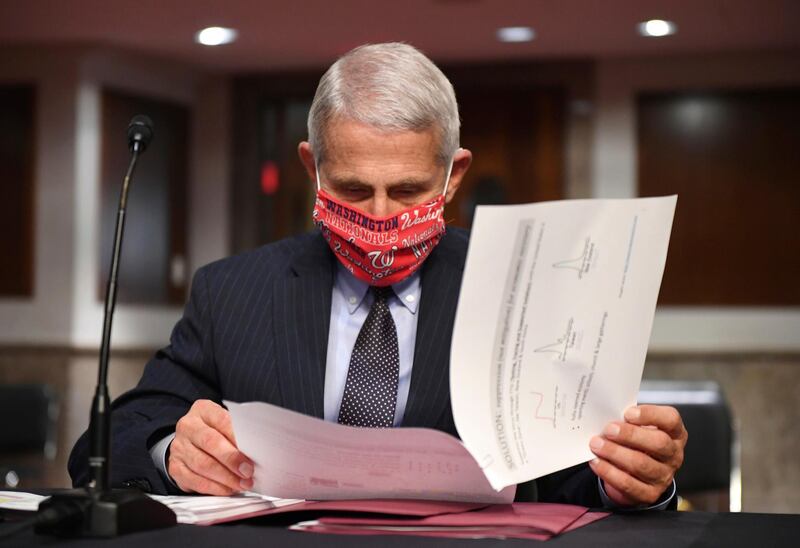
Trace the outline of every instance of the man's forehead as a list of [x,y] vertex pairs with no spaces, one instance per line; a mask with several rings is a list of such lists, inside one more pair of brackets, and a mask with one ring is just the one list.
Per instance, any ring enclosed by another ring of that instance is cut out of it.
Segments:
[[339,119],[334,121],[328,126],[326,144],[325,157],[340,156],[348,157],[377,156],[418,157],[423,161],[435,160],[438,152],[439,138],[438,132],[433,128],[418,131],[410,130],[388,130],[345,119]]

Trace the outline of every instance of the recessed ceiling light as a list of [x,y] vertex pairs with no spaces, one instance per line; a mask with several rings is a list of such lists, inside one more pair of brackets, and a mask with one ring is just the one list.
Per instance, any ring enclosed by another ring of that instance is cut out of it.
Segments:
[[216,46],[230,43],[236,40],[238,34],[236,30],[230,28],[218,27],[208,27],[198,32],[195,36],[196,42],[208,46]]
[[656,19],[652,19],[638,24],[637,27],[640,35],[650,37],[661,37],[670,35],[675,33],[677,29],[675,23],[666,20]]
[[498,29],[496,33],[497,39],[502,42],[527,42],[532,41],[535,37],[535,32],[533,28],[524,26],[518,26],[514,27],[503,27]]

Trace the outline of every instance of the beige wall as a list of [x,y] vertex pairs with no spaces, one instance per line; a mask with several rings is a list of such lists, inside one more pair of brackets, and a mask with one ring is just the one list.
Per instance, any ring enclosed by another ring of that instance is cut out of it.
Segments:
[[34,296],[29,299],[0,299],[0,342],[32,343],[40,341],[45,337],[52,344],[68,344],[70,339],[73,299],[72,285],[74,280],[72,268],[75,247],[71,235],[74,229],[73,205],[75,200],[76,160],[76,107],[80,50],[66,50],[57,55],[50,55],[44,50],[16,50],[12,48],[0,48],[0,83],[31,83],[36,86],[35,137],[36,160],[34,165],[35,179],[35,215]]
[[[102,323],[102,304],[94,292],[98,285],[99,239],[100,92],[105,85],[135,93],[174,100],[189,106],[192,113],[189,196],[189,272],[207,262],[228,255],[229,99],[227,78],[207,76],[178,65],[112,50],[77,48],[3,48],[0,52],[0,82],[32,82],[37,90],[35,194],[35,293],[32,299],[0,299],[0,344],[30,344],[85,348],[97,347]],[[119,305],[115,318],[113,340],[116,348],[151,348],[165,343],[172,326],[180,314],[180,307]],[[121,143],[124,147],[124,128],[120,128]]]

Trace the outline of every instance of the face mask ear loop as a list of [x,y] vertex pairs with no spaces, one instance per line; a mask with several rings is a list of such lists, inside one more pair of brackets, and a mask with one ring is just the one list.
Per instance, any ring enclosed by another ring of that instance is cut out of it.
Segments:
[[448,169],[447,174],[446,180],[444,188],[443,195],[446,200],[447,191],[451,174],[454,161],[454,158],[451,158]]
[[315,158],[315,166],[316,182],[317,190],[318,192],[321,188],[319,164]]

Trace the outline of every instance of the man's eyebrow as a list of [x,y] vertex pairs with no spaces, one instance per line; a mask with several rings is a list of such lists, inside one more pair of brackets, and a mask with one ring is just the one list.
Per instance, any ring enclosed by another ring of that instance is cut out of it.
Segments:
[[[393,188],[405,186],[428,186],[434,182],[426,177],[408,177],[400,180],[391,182],[386,186],[389,188]],[[373,186],[357,178],[345,176],[346,177],[338,178],[335,176],[330,176],[326,179],[328,183],[337,186],[370,187]]]
[[338,178],[334,176],[330,176],[326,178],[326,179],[329,184],[340,186],[370,186],[369,184],[356,178],[348,177]]
[[399,181],[393,182],[388,185],[390,188],[404,186],[427,186],[432,183],[431,179],[426,177],[418,178],[411,177],[405,178]]

